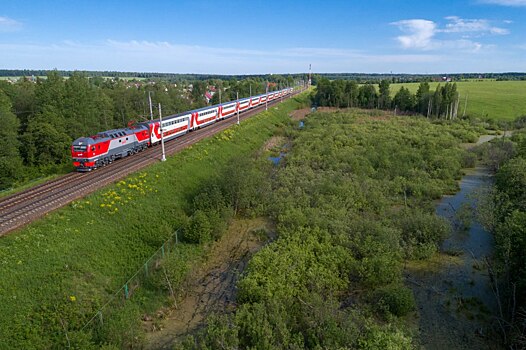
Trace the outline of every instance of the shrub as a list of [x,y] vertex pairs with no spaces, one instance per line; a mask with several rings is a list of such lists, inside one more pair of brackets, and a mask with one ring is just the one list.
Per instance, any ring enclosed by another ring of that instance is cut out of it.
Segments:
[[[407,258],[420,259],[429,257],[435,251],[439,243],[449,235],[451,228],[447,220],[432,213],[427,213],[417,209],[405,209],[400,212],[395,220],[395,224],[402,230],[402,242]],[[433,246],[436,248],[431,252]],[[426,255],[421,254],[426,252]]]
[[390,285],[377,289],[374,294],[374,299],[379,309],[390,314],[400,317],[404,316],[415,309],[415,300],[412,291],[408,288],[402,285]]
[[209,220],[207,215],[203,211],[197,210],[192,216],[187,226],[184,230],[183,238],[186,242],[193,243],[205,243],[210,241],[212,237],[212,227]]

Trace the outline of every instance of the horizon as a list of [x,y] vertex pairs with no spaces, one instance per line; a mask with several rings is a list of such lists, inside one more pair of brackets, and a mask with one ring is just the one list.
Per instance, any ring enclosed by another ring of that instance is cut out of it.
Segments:
[[[77,72],[82,73],[103,73],[132,74],[146,74],[155,76],[156,74],[163,75],[188,75],[217,77],[228,76],[254,77],[278,75],[297,75],[308,74],[308,71],[298,72],[269,73],[225,74],[204,73],[184,72],[180,72],[144,71],[128,71],[106,70],[61,70],[56,68],[50,69],[4,69],[0,68],[0,71],[3,71],[16,73],[26,71],[33,73],[38,71],[43,72],[51,72],[56,71],[59,73],[65,73],[69,74]],[[350,76],[355,75],[360,75],[398,76],[447,76],[470,75],[526,75],[526,71],[511,71],[497,72],[485,71],[475,72],[477,71],[455,72],[423,73],[397,73],[393,72],[387,73],[373,72],[369,73],[361,72],[318,72],[312,71],[312,75],[346,75]],[[9,77],[19,77],[25,75],[0,75],[0,77],[8,78]],[[132,78],[139,78],[136,76],[129,76]],[[485,76],[480,79],[488,79]],[[65,77],[69,75],[61,75]]]

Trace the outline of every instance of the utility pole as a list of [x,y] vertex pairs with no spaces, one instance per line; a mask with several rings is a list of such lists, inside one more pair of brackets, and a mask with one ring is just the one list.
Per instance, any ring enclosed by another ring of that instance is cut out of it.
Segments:
[[309,74],[308,87],[312,86],[311,85],[311,64],[309,64]]
[[265,101],[265,110],[268,110],[268,90],[269,84],[267,80],[266,85],[266,97],[267,97]]
[[241,124],[240,123],[239,118],[239,111],[240,107],[239,100],[239,96],[238,92],[236,92],[237,104],[238,105],[237,112],[237,125]]
[[152,104],[151,95],[151,91],[148,91],[149,104],[150,112],[150,117],[152,121],[153,119],[153,111]]
[[166,161],[165,153],[164,140],[163,133],[162,118],[161,103],[159,103],[159,110],[160,128],[161,140],[162,154],[161,161]]

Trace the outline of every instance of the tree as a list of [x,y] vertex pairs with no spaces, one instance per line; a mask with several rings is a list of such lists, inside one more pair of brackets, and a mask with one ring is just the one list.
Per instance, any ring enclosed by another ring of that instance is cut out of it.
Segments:
[[64,105],[64,116],[66,120],[66,133],[72,138],[95,133],[100,130],[101,124],[98,115],[97,95],[96,90],[92,88],[88,79],[82,73],[74,72],[70,78],[65,82]]
[[328,79],[324,78],[320,78],[318,82],[315,98],[314,96],[314,102],[319,106],[330,106],[331,104],[330,99],[332,92],[332,85],[330,81]]
[[458,96],[457,88],[455,83],[451,84],[447,82],[441,90],[442,98],[442,103],[441,110],[446,119],[451,119],[454,117]]
[[19,151],[19,142],[17,139],[18,129],[20,124],[18,119],[11,111],[11,103],[5,93],[0,89],[0,120],[2,120],[2,126],[0,129],[0,190],[7,188],[14,182],[20,178],[22,174],[22,162]]
[[347,104],[347,107],[356,107],[358,104],[358,91],[359,87],[356,81],[352,80],[346,82],[345,91],[346,100]]
[[49,121],[54,119],[53,111],[46,110],[35,118],[30,121],[26,131],[22,137],[23,145],[22,149],[25,161],[28,165],[41,166],[39,167],[64,163],[70,158],[69,150],[72,140],[62,129],[56,127]]
[[405,111],[404,112],[413,110],[414,104],[414,96],[410,93],[409,89],[405,88],[402,86],[395,96],[393,102],[396,108],[397,108],[401,111]]
[[58,116],[62,116],[64,109],[64,102],[65,88],[63,78],[59,76],[58,71],[52,71],[47,74],[47,79],[38,79],[35,94],[37,105],[37,112],[42,112],[46,108],[55,110]]
[[13,89],[13,96],[11,96],[12,105],[12,109],[20,121],[20,133],[24,132],[27,126],[29,119],[34,116],[37,110],[37,103],[35,94],[36,90],[36,84],[35,84],[24,77],[25,78],[19,79],[17,83],[12,85]]
[[498,190],[506,194],[511,201],[516,209],[526,212],[526,158],[518,157],[510,160],[508,163],[501,167],[496,176],[496,186]]
[[416,105],[416,111],[421,114],[427,116],[430,105],[431,96],[429,83],[427,82],[421,82],[416,93],[415,99]]
[[390,92],[389,86],[390,84],[388,80],[384,79],[379,84],[379,95],[378,104],[380,109],[386,109],[390,108],[391,103]]
[[365,108],[375,108],[377,104],[378,96],[374,85],[373,85],[369,83],[362,85],[359,89],[358,96],[358,100],[360,107]]
[[440,117],[442,110],[443,99],[441,91],[442,89],[439,83],[433,95],[432,102],[432,115],[437,116],[435,117]]

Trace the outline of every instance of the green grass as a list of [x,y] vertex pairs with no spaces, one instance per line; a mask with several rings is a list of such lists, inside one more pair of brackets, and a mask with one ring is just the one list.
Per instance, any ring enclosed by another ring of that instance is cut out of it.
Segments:
[[61,347],[67,346],[64,328],[68,331],[70,340],[90,337],[78,331],[94,313],[160,246],[185,219],[184,211],[202,183],[211,179],[235,157],[251,154],[262,146],[288,119],[288,113],[304,103],[300,98],[294,98],[241,124],[184,150],[166,161],[152,166],[98,192],[58,210],[18,231],[0,239],[0,340],[0,348],[25,349]]
[[[506,121],[513,120],[520,116],[526,115],[526,81],[501,81],[483,80],[481,81],[466,81],[456,82],[460,96],[459,115],[463,114],[466,97],[468,97],[468,101],[466,114],[475,117]],[[392,84],[390,88],[392,96],[399,90],[401,86],[408,88],[411,92],[416,93],[419,83],[407,83],[403,84]],[[439,83],[430,83],[431,89],[433,92]]]

